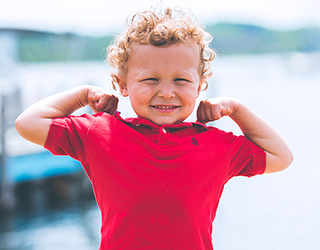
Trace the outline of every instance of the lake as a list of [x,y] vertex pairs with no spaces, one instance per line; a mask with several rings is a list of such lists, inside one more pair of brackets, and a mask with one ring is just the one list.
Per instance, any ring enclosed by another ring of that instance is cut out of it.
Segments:
[[[319,249],[320,197],[317,193],[320,189],[320,166],[317,155],[320,155],[319,136],[320,117],[317,110],[320,106],[320,54],[306,55],[296,53],[287,55],[269,55],[219,56],[212,64],[213,74],[208,91],[202,93],[198,99],[219,96],[230,96],[240,99],[271,124],[288,143],[294,154],[294,162],[287,170],[274,174],[269,174],[251,178],[239,177],[232,179],[225,187],[214,225],[213,237],[215,250],[298,250],[303,249],[314,250]],[[71,249],[84,250],[97,249],[99,244],[100,215],[94,200],[89,200],[79,204],[44,210],[38,213],[21,211],[9,217],[1,218],[0,250],[42,250]],[[110,70],[104,63],[96,62],[84,63],[54,63],[21,65],[17,66],[15,80],[22,88],[24,109],[39,98],[81,84],[96,84],[111,90],[109,74]],[[24,141],[15,135],[15,131],[11,129],[8,145],[9,154],[17,154],[17,145],[29,152],[41,149]],[[227,117],[212,124],[218,127],[239,134],[239,130]],[[132,116],[133,112],[126,98],[120,97],[119,109],[123,116]],[[188,120],[195,120],[194,112]]]

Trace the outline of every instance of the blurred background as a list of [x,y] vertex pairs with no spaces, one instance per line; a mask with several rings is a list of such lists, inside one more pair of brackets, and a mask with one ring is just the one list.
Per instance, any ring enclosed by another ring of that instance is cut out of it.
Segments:
[[[154,6],[190,8],[213,36],[212,46],[217,52],[217,58],[212,62],[213,76],[209,81],[210,88],[201,94],[200,99],[218,96],[231,96],[242,100],[280,132],[293,151],[295,159],[291,167],[283,172],[251,178],[238,177],[231,180],[225,187],[214,225],[214,247],[218,250],[282,250],[319,249],[320,200],[318,192],[320,188],[320,168],[317,155],[320,154],[319,137],[320,78],[320,2],[316,0],[265,0],[253,2],[248,0],[238,1],[233,0],[217,1],[208,0],[136,1],[94,0],[81,2],[73,0],[42,1],[38,0],[0,0],[0,150],[1,154],[0,195],[0,250],[47,250],[66,249],[89,250],[98,248],[100,237],[100,214],[93,196],[91,186],[80,164],[66,157],[54,157],[43,149],[20,138],[14,128],[14,120],[20,112],[41,98],[83,84],[92,84],[100,86],[117,95],[111,87],[110,74],[112,70],[105,61],[105,49],[113,39],[113,35],[120,33],[126,26],[126,18],[137,11],[149,9]],[[211,124],[222,129],[239,133],[239,129],[227,118]],[[125,117],[134,115],[128,100],[120,96],[119,109]],[[188,120],[195,121],[194,112]],[[91,112],[87,108],[78,112]]]

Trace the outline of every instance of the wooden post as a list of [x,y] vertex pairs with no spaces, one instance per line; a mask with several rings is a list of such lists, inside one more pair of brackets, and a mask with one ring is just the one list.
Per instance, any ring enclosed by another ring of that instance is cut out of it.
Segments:
[[[15,203],[13,188],[13,183],[10,183],[7,176],[6,162],[7,158],[6,145],[6,132],[9,125],[11,126],[14,125],[14,118],[8,119],[8,114],[15,115],[13,112],[11,112],[16,100],[11,101],[11,105],[6,105],[7,102],[6,99],[10,98],[10,94],[13,83],[9,82],[10,76],[16,75],[16,72],[13,72],[14,66],[18,60],[18,38],[16,32],[8,30],[0,32],[0,58],[1,56],[0,65],[0,132],[0,149],[1,147],[0,156],[1,171],[0,174],[0,207],[6,209],[12,209]],[[15,108],[18,109],[19,107]]]
[[0,141],[1,149],[1,156],[0,154],[1,159],[0,163],[1,165],[1,169],[0,190],[0,207],[5,210],[10,210],[14,207],[15,203],[15,199],[14,196],[12,183],[10,183],[7,177],[6,170],[6,159],[7,157],[6,152],[5,135],[6,133],[5,108],[4,93],[3,95],[0,91],[0,137],[1,143]]

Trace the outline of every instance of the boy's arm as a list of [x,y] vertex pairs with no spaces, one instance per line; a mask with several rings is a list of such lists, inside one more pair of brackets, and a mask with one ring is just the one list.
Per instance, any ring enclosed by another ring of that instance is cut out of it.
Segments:
[[203,122],[207,122],[217,120],[224,116],[228,116],[236,122],[246,137],[248,138],[266,152],[266,168],[265,173],[270,173],[283,170],[289,166],[293,159],[292,153],[282,138],[274,129],[242,103],[237,100],[229,98],[213,98],[202,102],[201,102],[198,108],[197,117],[198,115],[198,121]]
[[41,100],[31,106],[18,116],[15,123],[18,133],[26,139],[34,143],[44,146],[50,127],[53,118],[68,116],[78,109],[87,105],[91,107],[95,113],[100,112],[107,112],[111,114],[115,112],[117,108],[118,98],[107,93],[102,88],[91,86],[82,86],[56,94]]

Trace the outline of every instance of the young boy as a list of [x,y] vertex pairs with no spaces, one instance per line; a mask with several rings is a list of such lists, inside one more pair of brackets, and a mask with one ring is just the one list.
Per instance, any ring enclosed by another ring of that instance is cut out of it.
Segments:
[[[96,199],[102,215],[101,241],[100,249],[193,249],[213,249],[211,236],[213,222],[224,185],[230,178],[241,175],[248,176],[279,171],[289,166],[292,160],[292,155],[285,143],[275,131],[240,101],[230,98],[216,98],[202,101],[197,110],[197,122],[184,122],[194,109],[196,99],[211,73],[209,63],[214,57],[213,51],[209,48],[210,36],[199,24],[181,12],[175,17],[168,8],[159,16],[149,11],[138,13],[134,16],[128,30],[119,37],[113,45],[109,47],[109,61],[118,71],[112,75],[114,85],[118,86],[122,95],[129,97],[137,118],[124,119],[116,112],[118,99],[100,88],[91,86],[83,86],[54,95],[38,102],[22,113],[16,120],[16,127],[21,136],[32,142],[42,145],[54,154],[66,154],[80,161],[92,183]],[[243,132],[244,136],[237,136],[204,124],[218,119],[227,115],[236,122]],[[96,114],[92,115],[72,116],[73,111],[89,104]]]

